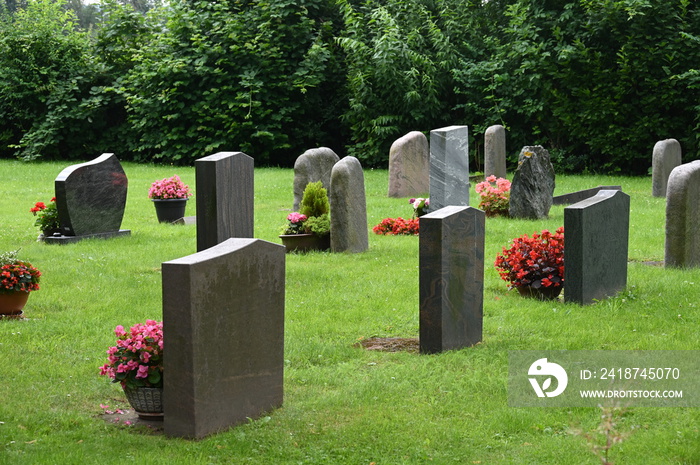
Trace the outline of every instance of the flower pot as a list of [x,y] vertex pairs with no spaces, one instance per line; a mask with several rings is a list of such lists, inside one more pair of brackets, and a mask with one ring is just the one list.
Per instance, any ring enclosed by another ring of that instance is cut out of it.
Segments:
[[0,293],[0,317],[5,318],[21,318],[23,314],[22,311],[28,300],[29,292],[21,291],[17,291],[9,293]]
[[560,294],[562,290],[562,286],[555,286],[543,287],[536,288],[529,286],[519,286],[515,288],[517,289],[521,296],[526,297],[534,298],[540,300],[553,300],[557,298]]
[[295,252],[306,252],[314,250],[326,250],[330,249],[330,235],[320,236],[312,234],[293,234],[291,235],[280,235],[283,244],[286,248],[286,253]]
[[123,389],[131,406],[140,418],[150,420],[163,420],[163,405],[162,401],[163,393],[163,388],[143,387],[131,388],[124,386]]
[[172,223],[177,220],[184,217],[185,215],[186,206],[188,199],[184,198],[185,199],[151,199],[154,203],[158,220],[160,223]]

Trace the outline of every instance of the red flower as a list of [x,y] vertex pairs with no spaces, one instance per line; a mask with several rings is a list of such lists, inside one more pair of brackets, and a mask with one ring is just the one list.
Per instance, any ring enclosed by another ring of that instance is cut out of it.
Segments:
[[534,233],[531,237],[524,235],[513,240],[510,249],[503,248],[502,254],[498,254],[494,263],[502,279],[510,283],[510,287],[528,286],[541,287],[556,287],[563,286],[564,278],[564,230],[562,226],[552,235],[548,230],[544,230],[540,233]]

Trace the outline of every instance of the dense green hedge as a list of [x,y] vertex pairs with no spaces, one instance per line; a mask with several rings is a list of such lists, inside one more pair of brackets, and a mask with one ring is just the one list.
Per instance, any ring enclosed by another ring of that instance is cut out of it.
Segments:
[[230,0],[222,2],[175,0],[142,14],[114,0],[103,1],[98,26],[88,33],[79,31],[76,16],[59,1],[27,0],[27,8],[0,14],[0,156],[30,159],[86,159],[108,150],[127,160],[190,164],[197,158],[222,150],[242,150],[255,158],[258,165],[289,165],[307,148],[327,145],[340,154],[356,155],[366,166],[386,166],[390,143],[410,130],[428,130],[455,123],[470,126],[472,166],[480,167],[484,130],[493,123],[506,125],[511,163],[523,145],[540,144],[551,150],[559,171],[592,171],[643,174],[649,169],[652,147],[657,140],[673,137],[682,143],[685,161],[698,158],[697,127],[700,123],[700,46],[700,7],[687,0],[581,0],[565,2],[549,0]]

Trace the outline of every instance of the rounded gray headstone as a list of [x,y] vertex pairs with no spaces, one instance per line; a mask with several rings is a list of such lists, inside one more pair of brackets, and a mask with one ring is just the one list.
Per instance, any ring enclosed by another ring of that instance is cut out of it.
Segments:
[[364,177],[361,164],[357,158],[348,156],[338,162],[332,169],[330,197],[331,209],[331,248],[333,252],[363,252],[369,248]]
[[700,160],[675,167],[669,176],[666,197],[666,223],[665,262],[666,266],[677,267],[700,267]]
[[674,139],[666,139],[655,144],[652,156],[652,195],[655,197],[665,197],[667,188],[668,179],[672,170],[682,163],[682,156],[680,143]]
[[502,178],[506,178],[506,133],[505,129],[501,124],[488,127],[484,136],[484,176],[487,177],[491,175]]
[[338,162],[340,158],[332,149],[325,147],[321,147],[308,150],[298,157],[294,165],[294,171],[295,175],[294,180],[294,211],[298,211],[303,195],[304,189],[308,183],[321,181],[324,188],[329,189],[331,180],[331,172],[334,165]]
[[388,196],[397,198],[423,195],[429,193],[429,156],[430,150],[428,141],[425,135],[418,131],[412,131],[395,141],[390,148],[389,161],[389,181]]

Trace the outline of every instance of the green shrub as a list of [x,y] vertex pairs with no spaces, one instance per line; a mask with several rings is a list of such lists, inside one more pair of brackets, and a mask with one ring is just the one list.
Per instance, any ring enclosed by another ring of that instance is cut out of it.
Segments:
[[306,229],[312,233],[318,236],[323,236],[329,234],[331,229],[330,218],[329,214],[325,213],[319,216],[311,216],[306,220],[305,225]]
[[310,220],[314,217],[319,217],[330,212],[330,204],[328,198],[327,191],[323,186],[322,181],[312,183],[308,183],[303,194],[300,206],[300,213],[307,216]]

